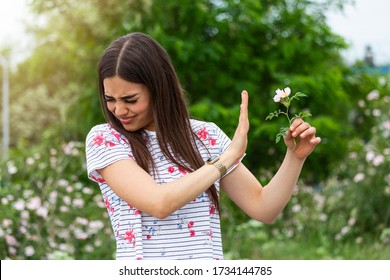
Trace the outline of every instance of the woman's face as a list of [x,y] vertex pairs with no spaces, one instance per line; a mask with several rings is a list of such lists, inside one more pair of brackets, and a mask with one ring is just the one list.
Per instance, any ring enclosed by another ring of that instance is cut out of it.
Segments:
[[134,83],[125,80],[117,76],[103,79],[105,100],[108,109],[122,124],[125,129],[131,132],[143,129],[154,131],[155,129],[150,91],[144,84]]

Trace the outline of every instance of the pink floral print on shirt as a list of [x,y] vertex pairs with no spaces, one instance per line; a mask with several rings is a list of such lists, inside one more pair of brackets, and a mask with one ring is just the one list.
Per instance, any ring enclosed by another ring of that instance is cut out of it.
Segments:
[[202,140],[206,140],[208,137],[209,133],[206,128],[202,128],[197,134],[200,139]]
[[114,142],[110,141],[104,137],[102,133],[101,133],[97,135],[93,138],[93,141],[94,145],[99,146],[101,146],[103,144],[107,147],[113,147],[117,145]]

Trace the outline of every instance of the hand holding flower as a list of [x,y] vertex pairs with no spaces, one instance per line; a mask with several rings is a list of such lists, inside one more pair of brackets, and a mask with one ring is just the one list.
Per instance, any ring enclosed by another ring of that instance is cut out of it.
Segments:
[[[275,102],[279,102],[284,105],[285,109],[287,110],[283,111],[280,109],[273,112],[269,114],[266,118],[266,120],[270,120],[275,117],[279,117],[281,115],[285,115],[289,122],[289,126],[291,126],[292,122],[297,118],[303,119],[312,115],[308,112],[301,112],[293,117],[291,118],[289,114],[290,105],[293,100],[299,100],[300,97],[306,97],[308,96],[300,92],[295,93],[291,98],[290,96],[291,90],[288,86],[283,90],[277,89],[276,94],[273,99]],[[285,137],[289,127],[281,127],[279,132],[276,136],[275,140],[277,144],[279,142],[281,137]]]
[[305,158],[312,152],[316,145],[320,143],[321,139],[315,136],[316,132],[316,128],[311,127],[309,123],[303,121],[304,118],[311,116],[310,112],[300,112],[293,117],[290,116],[289,111],[292,100],[298,100],[302,97],[306,97],[308,96],[300,92],[295,93],[294,95],[290,97],[291,90],[288,86],[283,90],[277,89],[276,94],[273,99],[275,102],[279,102],[285,106],[285,112],[280,109],[273,112],[267,116],[266,120],[270,120],[275,117],[279,117],[281,115],[285,115],[289,123],[289,127],[281,127],[279,132],[276,136],[276,142],[277,144],[282,136],[288,148],[294,151],[295,155],[300,158]]

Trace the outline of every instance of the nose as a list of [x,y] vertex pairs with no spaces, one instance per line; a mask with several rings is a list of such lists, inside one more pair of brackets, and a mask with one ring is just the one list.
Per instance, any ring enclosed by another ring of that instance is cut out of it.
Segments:
[[117,102],[115,109],[115,115],[120,116],[124,116],[128,113],[128,109],[124,103],[122,102]]

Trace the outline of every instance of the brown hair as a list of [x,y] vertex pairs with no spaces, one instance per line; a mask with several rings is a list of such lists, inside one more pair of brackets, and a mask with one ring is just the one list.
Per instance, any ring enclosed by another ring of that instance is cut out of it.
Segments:
[[[163,154],[172,162],[182,169],[191,172],[203,166],[204,162],[199,152],[196,148],[196,141],[200,141],[195,132],[191,129],[190,118],[184,93],[169,56],[159,43],[146,34],[135,32],[119,38],[112,42],[104,52],[101,58],[98,68],[100,102],[106,121],[127,138],[131,146],[133,155],[138,165],[149,173],[155,172],[155,164],[143,138],[143,130],[132,132],[127,131],[116,117],[108,110],[104,96],[103,79],[116,76],[131,82],[143,84],[147,86],[151,94],[153,113],[156,129],[156,135]],[[218,210],[219,208],[219,200],[216,188],[213,184],[206,192]]]

